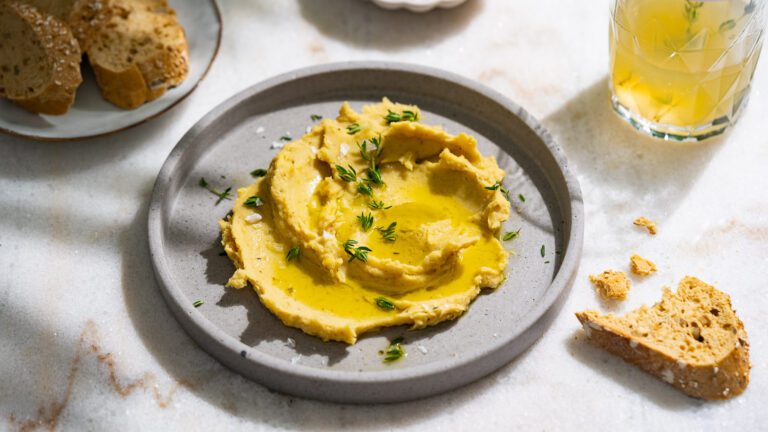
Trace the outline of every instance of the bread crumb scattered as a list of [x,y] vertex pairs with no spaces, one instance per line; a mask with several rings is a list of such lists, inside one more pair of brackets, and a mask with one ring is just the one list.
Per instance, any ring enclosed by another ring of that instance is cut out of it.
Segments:
[[590,275],[590,280],[597,290],[600,295],[605,298],[617,300],[625,300],[631,285],[629,280],[624,272],[609,270],[607,270],[598,275]]
[[647,276],[652,274],[656,272],[657,268],[655,264],[651,261],[634,254],[630,258],[630,269],[633,274],[641,276]]
[[634,225],[639,226],[645,227],[649,233],[649,234],[654,235],[656,235],[657,231],[657,226],[655,222],[651,221],[646,218],[641,216],[634,221]]

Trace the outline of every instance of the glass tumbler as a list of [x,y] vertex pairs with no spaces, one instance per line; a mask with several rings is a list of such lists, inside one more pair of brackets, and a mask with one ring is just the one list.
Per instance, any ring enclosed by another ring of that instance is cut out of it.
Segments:
[[722,133],[737,120],[747,101],[752,77],[760,54],[765,26],[765,8],[767,0],[715,0],[701,1],[679,0],[611,0],[610,41],[610,83],[613,107],[618,114],[638,130],[659,138],[686,141],[696,141]]

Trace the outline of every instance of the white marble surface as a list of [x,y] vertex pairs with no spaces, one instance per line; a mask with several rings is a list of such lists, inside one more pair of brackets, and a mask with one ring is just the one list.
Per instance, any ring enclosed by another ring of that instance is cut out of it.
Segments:
[[[385,12],[358,0],[222,0],[225,29],[220,57],[198,90],[174,110],[149,123],[119,135],[84,142],[45,144],[0,136],[0,429],[123,430],[338,429],[403,430],[638,430],[757,430],[768,427],[768,356],[765,282],[768,271],[768,139],[764,120],[768,114],[768,67],[759,64],[751,103],[739,125],[727,137],[698,146],[674,145],[642,138],[616,119],[607,105],[607,6],[605,2],[472,0],[458,9],[421,15]],[[339,406],[277,395],[228,371],[199,349],[173,320],[155,285],[148,257],[145,220],[152,184],[163,160],[184,132],[212,107],[244,87],[275,74],[306,65],[353,59],[401,60],[437,66],[486,83],[524,105],[548,127],[565,150],[584,191],[586,206],[586,240],[581,268],[563,312],[539,342],[512,363],[481,381],[451,393],[418,402],[388,406]],[[717,404],[692,399],[576,339],[578,327],[573,311],[602,306],[587,281],[588,274],[610,267],[624,268],[633,251],[655,259],[660,273],[637,283],[621,311],[659,298],[662,284],[673,285],[686,274],[696,275],[730,293],[749,333],[752,349],[752,382],[743,396]],[[660,234],[652,238],[631,227],[633,217],[643,214],[660,222]]]

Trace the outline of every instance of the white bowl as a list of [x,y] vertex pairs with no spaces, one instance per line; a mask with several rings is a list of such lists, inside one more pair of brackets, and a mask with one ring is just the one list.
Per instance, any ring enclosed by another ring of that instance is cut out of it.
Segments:
[[391,10],[398,9],[406,9],[413,12],[427,12],[436,8],[452,8],[460,5],[467,0],[370,0],[375,4],[383,8]]

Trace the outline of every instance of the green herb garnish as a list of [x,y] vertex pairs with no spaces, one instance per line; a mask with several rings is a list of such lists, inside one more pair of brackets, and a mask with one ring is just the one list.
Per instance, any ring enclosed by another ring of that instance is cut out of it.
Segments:
[[523,194],[518,194],[518,197],[521,202],[525,202],[526,200]]
[[281,141],[286,142],[292,141],[292,138],[290,136],[286,135],[279,137],[280,142]]
[[545,245],[541,245],[540,252],[541,257],[543,258],[545,255]]
[[262,177],[263,177],[267,174],[267,170],[265,169],[260,169],[262,168],[251,171],[250,175],[255,178]]
[[231,199],[231,195],[230,193],[232,188],[228,187],[222,192],[219,191],[209,186],[208,182],[202,177],[199,182],[199,186],[206,189],[210,192],[218,197],[218,199],[214,205],[218,205],[222,200],[227,199]]
[[384,353],[384,362],[387,363],[393,362],[405,356],[405,352],[402,345],[404,341],[403,337],[399,337],[392,340],[389,345],[387,349]]
[[518,237],[519,233],[520,233],[520,229],[516,230],[518,231],[509,232],[505,233],[502,238],[504,242],[505,241],[508,241]]
[[362,194],[367,196],[371,196],[373,195],[373,191],[370,185],[362,182],[359,182],[357,186],[357,191]]
[[258,196],[252,196],[248,198],[248,199],[244,201],[244,205],[248,206],[249,207],[258,207],[263,205],[264,203],[262,199]]
[[395,305],[394,304],[391,300],[384,297],[379,297],[375,299],[375,301],[376,305],[381,309],[387,311],[391,311],[395,309]]
[[397,223],[392,221],[387,228],[379,227],[376,228],[379,232],[384,240],[392,242],[396,241],[397,237],[395,230]]
[[[503,187],[502,182],[502,180],[498,180],[500,181],[496,181],[493,185],[483,187],[485,188],[485,189],[494,191],[499,190],[503,193],[505,197],[509,200],[509,191]],[[524,197],[522,200],[524,201]]]
[[366,263],[368,258],[367,256],[369,252],[372,252],[372,250],[366,246],[355,246],[359,243],[355,240],[351,239],[345,242],[343,246],[345,251],[350,257],[348,263],[356,259],[362,262]]
[[350,182],[357,182],[357,173],[354,167],[348,164],[348,169],[343,167],[337,164],[335,167],[340,177],[343,181]]
[[367,216],[364,212],[357,216],[357,219],[361,226],[363,230],[364,231],[368,231],[372,227],[374,222],[374,218],[372,214],[368,212]]
[[404,110],[402,114],[398,114],[388,109],[388,114],[384,117],[388,124],[393,122],[410,121],[418,121],[418,115],[416,112],[409,110]]
[[203,305],[205,303],[201,300],[197,300],[192,303],[193,307],[197,308]]
[[368,207],[372,209],[389,209],[393,206],[384,206],[386,205],[382,201],[378,201],[372,200],[367,203]]
[[722,22],[720,26],[719,27],[719,32],[725,32],[733,29],[736,25],[736,21],[733,19],[729,19],[729,20]]
[[353,135],[361,131],[361,126],[357,123],[353,123],[347,126],[347,132],[349,135]]
[[300,246],[295,246],[290,249],[286,255],[287,260],[290,261],[298,259],[300,257],[301,251]]
[[310,117],[313,122],[315,122],[323,119],[324,118],[320,115],[316,114],[311,114]]
[[[375,138],[365,139],[356,143],[361,153],[361,156],[364,160],[374,162],[379,158],[382,151],[381,141],[381,137],[373,137]],[[368,148],[370,144],[371,148]],[[370,155],[373,153],[373,156]]]
[[377,185],[381,185],[384,184],[380,171],[378,168],[368,168],[366,174],[367,175],[367,179],[366,180],[373,184]]

